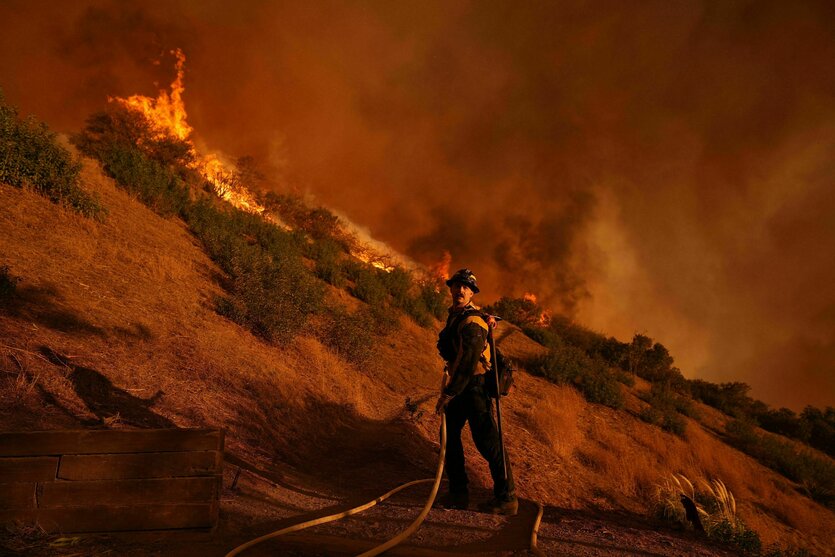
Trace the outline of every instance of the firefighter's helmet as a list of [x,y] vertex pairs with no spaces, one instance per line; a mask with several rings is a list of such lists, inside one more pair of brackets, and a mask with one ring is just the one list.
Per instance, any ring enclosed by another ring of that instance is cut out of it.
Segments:
[[446,286],[451,286],[456,283],[462,284],[467,286],[475,293],[479,292],[475,275],[467,268],[456,271],[446,282]]

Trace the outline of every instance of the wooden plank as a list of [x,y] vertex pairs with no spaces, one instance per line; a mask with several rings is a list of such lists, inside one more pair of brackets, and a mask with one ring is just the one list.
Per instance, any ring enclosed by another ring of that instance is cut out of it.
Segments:
[[41,492],[38,498],[38,506],[42,508],[51,507],[79,507],[102,504],[125,505],[135,505],[160,503],[190,503],[209,502],[219,497],[219,477],[199,477],[193,478],[115,480],[89,481],[58,481],[41,484]]
[[209,450],[222,450],[223,434],[220,430],[197,429],[158,429],[154,430],[73,430],[26,432],[0,432],[0,457],[11,456],[117,453],[196,451]]
[[37,522],[46,532],[60,532],[65,533],[126,531],[191,528],[214,528],[212,504],[169,504],[163,505],[118,506],[101,506],[82,508],[63,508],[39,509],[37,513]]
[[28,509],[35,508],[35,496],[37,483],[32,482],[16,482],[12,483],[0,483],[0,509],[6,510],[13,509]]
[[212,476],[220,474],[222,470],[219,457],[220,451],[194,451],[192,452],[136,453],[89,455],[66,455],[61,458],[57,478],[65,480],[95,480],[180,477],[189,476]]
[[23,457],[21,458],[0,458],[0,481],[7,482],[30,481],[50,481],[55,479],[58,467],[58,457]]

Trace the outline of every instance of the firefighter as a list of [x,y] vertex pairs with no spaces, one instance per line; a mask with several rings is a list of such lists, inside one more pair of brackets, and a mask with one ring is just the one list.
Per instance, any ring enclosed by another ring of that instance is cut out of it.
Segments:
[[504,452],[485,383],[487,372],[491,370],[490,353],[487,343],[488,327],[495,326],[495,322],[472,303],[473,296],[479,292],[476,278],[469,269],[460,269],[446,283],[453,299],[446,325],[439,335],[438,348],[450,378],[436,404],[436,413],[446,412],[447,440],[445,467],[449,483],[449,491],[441,505],[447,508],[466,509],[469,505],[468,483],[461,434],[464,426],[468,421],[475,446],[488,463],[493,482],[493,499],[478,506],[480,510],[497,514],[516,515],[518,507],[511,467],[505,454],[505,467],[502,461]]

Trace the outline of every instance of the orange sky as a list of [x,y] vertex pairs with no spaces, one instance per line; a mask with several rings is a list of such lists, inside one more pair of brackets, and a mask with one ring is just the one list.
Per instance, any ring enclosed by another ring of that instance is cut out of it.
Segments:
[[835,104],[835,11],[831,2],[620,2],[306,2],[288,6],[264,1],[231,8],[226,2],[90,2],[62,3],[7,0],[0,7],[0,84],[8,100],[62,130],[76,131],[109,95],[154,94],[173,78],[172,48],[181,47],[187,56],[185,99],[197,139],[232,156],[251,154],[272,171],[273,187],[311,193],[416,260],[430,264],[449,249],[455,267],[467,265],[480,276],[485,300],[529,291],[594,328],[625,340],[640,331],[666,344],[686,376],[750,383],[753,395],[778,406],[835,405]]

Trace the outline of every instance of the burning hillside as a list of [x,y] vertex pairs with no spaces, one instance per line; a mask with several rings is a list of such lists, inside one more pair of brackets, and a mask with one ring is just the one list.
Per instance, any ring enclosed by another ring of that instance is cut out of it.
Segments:
[[[152,140],[176,139],[188,146],[188,166],[199,173],[212,187],[215,194],[237,208],[258,215],[279,226],[292,228],[267,210],[265,205],[257,200],[249,185],[241,181],[240,174],[232,163],[224,162],[224,157],[218,153],[203,154],[196,147],[192,139],[194,129],[189,123],[183,95],[185,91],[185,70],[186,56],[180,48],[170,52],[175,58],[175,77],[168,90],[162,89],[155,98],[142,95],[134,95],[127,97],[108,97],[110,101],[142,116],[149,123]],[[337,225],[345,236],[350,238],[351,255],[361,261],[389,273],[397,266],[424,273],[423,269],[410,259],[398,253],[389,246],[373,238],[366,229],[352,222],[348,217],[341,215]]]

